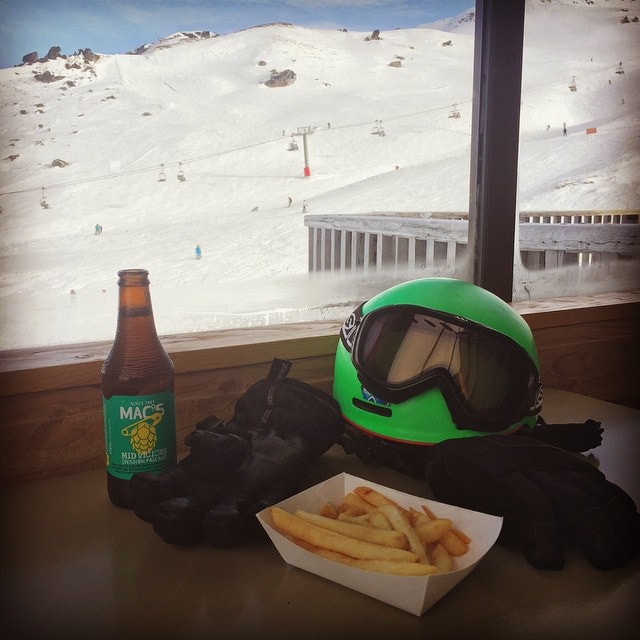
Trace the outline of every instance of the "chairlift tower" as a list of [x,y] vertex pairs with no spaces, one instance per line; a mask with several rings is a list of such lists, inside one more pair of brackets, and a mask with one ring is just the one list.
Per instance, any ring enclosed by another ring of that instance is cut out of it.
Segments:
[[303,140],[304,164],[304,176],[309,178],[310,174],[309,160],[308,143],[308,136],[314,133],[315,127],[307,126],[303,127],[298,127],[296,132],[293,133],[292,136],[302,136]]

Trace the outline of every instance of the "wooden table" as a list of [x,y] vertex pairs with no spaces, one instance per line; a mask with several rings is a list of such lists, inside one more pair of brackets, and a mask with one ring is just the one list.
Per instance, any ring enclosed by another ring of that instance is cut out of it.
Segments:
[[[3,490],[2,561],[2,631],[5,638],[242,638],[370,638],[519,638],[608,639],[633,637],[640,624],[640,559],[623,568],[607,572],[595,570],[573,548],[567,551],[566,569],[556,572],[535,570],[513,549],[496,545],[469,576],[423,616],[419,618],[308,573],[287,566],[267,541],[230,549],[170,547],[155,535],[151,527],[129,512],[112,506],[106,496],[103,469]],[[572,422],[595,418],[606,427],[603,445],[592,453],[607,476],[640,502],[640,411],[563,392],[547,390],[543,414],[547,422]],[[305,480],[307,486],[344,471],[411,493],[429,497],[427,484],[382,468],[367,467],[335,446],[316,463]]]

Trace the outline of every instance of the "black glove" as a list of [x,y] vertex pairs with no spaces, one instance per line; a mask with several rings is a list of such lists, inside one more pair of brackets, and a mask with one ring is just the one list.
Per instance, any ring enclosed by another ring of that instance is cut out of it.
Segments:
[[135,474],[130,481],[133,497],[133,511],[140,518],[153,524],[156,531],[165,541],[176,544],[187,544],[200,540],[200,525],[205,513],[222,497],[224,479],[233,474],[246,458],[250,448],[249,434],[242,432],[231,425],[227,426],[215,416],[209,416],[197,424],[195,429],[184,441],[190,448],[190,454],[162,475],[143,473]]
[[[417,477],[424,477],[424,469],[431,448],[374,437],[352,429],[346,429],[342,435],[340,443],[347,454],[356,453],[361,460],[366,463],[374,461],[402,473]],[[547,424],[540,415],[535,426],[523,428],[518,433],[572,452],[583,452],[601,445],[603,429],[601,423],[590,419],[583,423],[555,424]]]
[[640,516],[633,501],[622,489],[608,481],[602,473],[581,457],[533,439],[516,435],[493,435],[449,440],[430,447],[425,471],[430,487],[438,500],[504,517],[504,533],[518,538],[525,556],[533,566],[545,569],[561,569],[564,561],[562,544],[563,538],[578,546],[590,562],[599,569],[609,569],[622,566],[640,554]]
[[530,428],[526,428],[518,433],[525,435],[572,452],[584,452],[597,447],[602,443],[602,437],[603,429],[600,422],[589,419],[583,423],[548,424],[539,415],[536,425]]
[[254,514],[292,495],[298,490],[300,480],[307,466],[314,457],[311,452],[311,446],[306,439],[298,435],[283,437],[274,431],[253,433],[250,450],[246,458],[237,471],[226,479],[219,488],[220,498],[204,515],[202,526],[202,542],[216,546],[233,546],[261,529]]
[[255,514],[262,509],[290,496],[299,489],[299,483],[308,464],[323,453],[336,442],[344,426],[338,404],[332,397],[301,381],[287,378],[292,363],[274,359],[268,378],[255,383],[236,403],[233,419],[227,425],[213,416],[200,422],[186,441],[192,451],[178,465],[160,476],[137,474],[130,480],[134,499],[134,511],[141,518],[153,524],[155,532],[165,541],[174,544],[188,544],[201,541],[217,546],[227,546],[240,543],[260,530]]

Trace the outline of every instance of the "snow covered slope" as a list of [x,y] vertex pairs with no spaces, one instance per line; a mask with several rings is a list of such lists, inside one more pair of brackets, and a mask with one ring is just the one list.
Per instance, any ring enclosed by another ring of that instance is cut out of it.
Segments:
[[[210,38],[171,37],[147,47],[142,55],[103,56],[91,63],[78,56],[0,71],[2,154],[0,161],[0,349],[111,338],[115,329],[116,271],[126,267],[149,268],[158,327],[163,334],[324,316],[327,303],[354,299],[353,290],[309,286],[307,279],[307,232],[301,211],[305,199],[310,213],[347,214],[372,211],[463,211],[468,205],[473,29],[465,28],[421,28],[381,32],[381,40],[366,40],[370,34],[310,29],[277,23]],[[640,204],[639,118],[640,24],[620,22],[639,13],[635,0],[593,4],[532,3],[528,12],[523,96],[520,199],[522,209],[638,208]],[[300,151],[288,151],[292,133],[307,125],[315,130],[308,138],[311,176],[303,177],[302,138],[296,137]],[[295,83],[275,89],[264,85],[274,70],[295,72]],[[60,78],[48,83],[35,78],[46,71]],[[203,260],[193,260],[196,242],[203,248]],[[586,127],[597,127],[598,135],[585,135]],[[574,76],[578,89],[572,93],[567,87]],[[461,118],[449,118],[455,103]],[[103,234],[94,236],[94,225],[102,224]],[[562,138],[562,123],[567,122],[569,136]],[[381,125],[386,136],[371,135]],[[49,209],[39,206],[43,192]],[[615,73],[621,61],[625,74]],[[167,180],[157,181],[162,168]],[[187,180],[176,179],[181,169]]]

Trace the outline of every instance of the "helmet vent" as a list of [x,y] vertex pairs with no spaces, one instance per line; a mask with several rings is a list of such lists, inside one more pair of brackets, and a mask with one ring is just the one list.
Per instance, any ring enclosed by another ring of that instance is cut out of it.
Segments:
[[369,403],[355,397],[351,399],[355,407],[368,412],[385,417],[391,417],[392,413],[391,409],[385,406],[374,404]]

